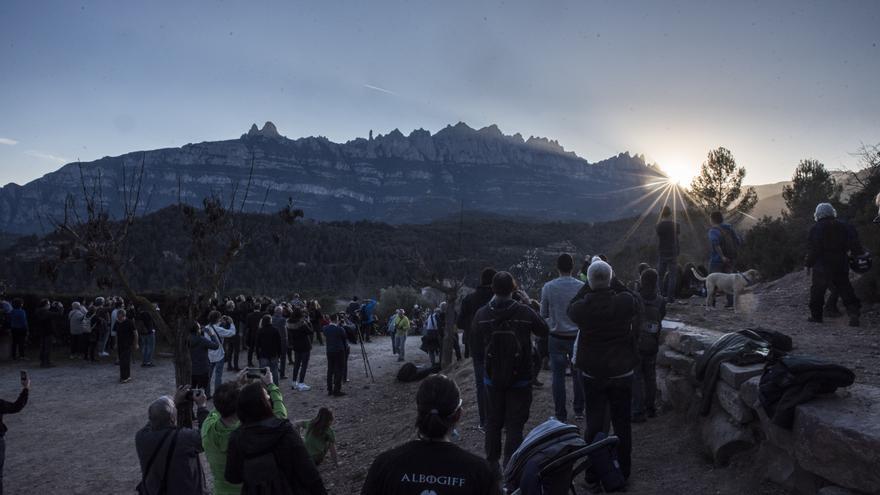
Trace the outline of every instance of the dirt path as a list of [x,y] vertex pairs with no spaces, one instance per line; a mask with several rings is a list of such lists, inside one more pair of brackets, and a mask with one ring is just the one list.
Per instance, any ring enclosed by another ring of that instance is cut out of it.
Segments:
[[[146,423],[146,407],[152,399],[170,392],[174,373],[169,359],[160,360],[156,369],[133,368],[134,382],[124,385],[117,384],[118,369],[110,363],[91,365],[59,358],[57,369],[30,368],[33,385],[30,403],[22,413],[3,418],[9,426],[5,480],[7,494],[131,494],[140,476],[134,445],[134,433]],[[351,382],[346,385],[347,397],[329,399],[323,392],[322,382],[327,363],[320,346],[314,350],[307,380],[314,388],[304,393],[291,391],[288,384],[283,388],[284,399],[293,419],[310,418],[320,406],[329,405],[337,416],[336,430],[342,464],[339,470],[325,464],[320,468],[330,494],[358,493],[371,460],[380,452],[414,437],[414,397],[417,384],[399,384],[394,379],[398,367],[387,337],[379,337],[366,346],[377,382],[373,385],[365,378],[359,348],[354,348],[349,365]],[[713,469],[700,454],[680,418],[669,412],[648,423],[634,426],[634,469],[630,494],[696,493],[778,493],[774,488],[749,481],[744,468]],[[469,360],[449,371],[462,387],[466,412],[460,428],[462,446],[480,455],[483,451],[483,435],[474,429],[476,418],[473,377]],[[540,377],[548,385],[536,391],[528,429],[552,415],[548,371]],[[10,399],[17,393],[18,366],[9,363],[0,367],[0,396]],[[417,338],[408,340],[408,355],[418,364],[427,363],[425,354],[417,350]]]

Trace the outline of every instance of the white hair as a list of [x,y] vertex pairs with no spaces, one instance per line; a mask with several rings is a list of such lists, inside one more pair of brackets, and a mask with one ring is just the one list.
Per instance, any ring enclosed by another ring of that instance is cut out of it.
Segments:
[[588,268],[587,277],[590,288],[595,289],[606,288],[610,286],[610,282],[613,276],[613,271],[611,266],[603,261],[599,260],[591,263],[590,267]]

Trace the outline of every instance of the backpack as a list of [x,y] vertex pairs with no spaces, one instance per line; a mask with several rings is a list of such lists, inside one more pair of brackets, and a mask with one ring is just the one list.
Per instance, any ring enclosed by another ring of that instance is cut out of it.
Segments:
[[659,339],[661,327],[660,308],[662,303],[662,299],[658,294],[651,300],[644,300],[643,305],[644,310],[638,337],[638,350],[641,355],[648,356],[657,354],[659,350]]
[[[588,484],[598,483],[604,492],[611,492],[620,491],[625,487],[626,481],[621,471],[617,456],[617,446],[615,445],[609,448],[603,448],[595,450],[587,454],[590,461],[589,468],[586,476]],[[605,433],[600,431],[593,440],[593,443],[599,442],[603,440],[608,436]]]
[[279,467],[274,450],[283,441],[283,436],[270,447],[264,450],[244,457],[242,472],[242,478],[246,480],[242,489],[242,493],[263,494],[289,494],[293,493],[287,478]]
[[509,387],[522,380],[528,380],[529,376],[521,376],[520,363],[525,352],[514,330],[510,320],[492,321],[491,330],[486,348],[486,373],[494,386],[501,387]]
[[720,231],[720,247],[726,258],[735,259],[738,257],[738,249],[740,242],[737,236],[730,228],[720,227],[712,227]]
[[88,316],[88,313],[85,313],[80,320],[81,334],[87,334],[91,333],[94,325],[91,317]]

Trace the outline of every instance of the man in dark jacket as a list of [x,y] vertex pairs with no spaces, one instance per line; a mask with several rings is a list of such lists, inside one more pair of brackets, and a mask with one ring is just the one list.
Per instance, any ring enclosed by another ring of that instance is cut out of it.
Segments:
[[631,410],[633,371],[638,360],[635,335],[633,329],[639,310],[639,304],[635,296],[624,288],[612,284],[613,272],[610,265],[603,261],[593,261],[588,270],[588,286],[578,294],[569,306],[568,315],[579,328],[576,349],[575,365],[582,373],[586,410],[586,429],[585,440],[590,443],[609,421],[606,415],[610,412],[610,421],[619,440],[618,449],[622,474],[626,477],[630,475],[631,433]]
[[484,377],[487,393],[487,417],[485,447],[486,457],[492,467],[497,467],[502,455],[501,440],[502,429],[506,430],[506,440],[504,444],[504,465],[522,442],[524,425],[528,420],[532,398],[532,334],[538,337],[548,337],[549,329],[544,320],[529,307],[513,300],[512,295],[516,288],[515,280],[510,273],[501,271],[495,274],[492,281],[493,298],[489,303],[478,310],[471,325],[474,339],[480,341],[486,368]]
[[54,316],[51,311],[50,301],[44,298],[35,312],[33,322],[33,329],[40,342],[40,355],[41,367],[46,368],[55,367],[51,362],[51,349],[53,330],[53,322]]
[[[148,410],[149,423],[135,434],[135,444],[142,474],[142,482],[147,493],[165,493],[169,495],[205,495],[209,494],[200,456],[203,450],[199,428],[177,428],[177,407],[193,407],[186,397],[191,388],[185,386],[180,388],[173,399],[168,396],[161,397],[152,403]],[[197,406],[197,420],[200,425],[209,413],[205,406],[207,399],[204,394],[192,397]],[[167,489],[161,492],[163,485]]]
[[865,250],[859,245],[857,236],[852,236],[845,224],[837,220],[836,210],[828,202],[817,205],[814,217],[816,222],[810,231],[808,241],[808,253],[805,261],[806,267],[812,269],[812,281],[809,306],[811,315],[808,321],[819,323],[823,321],[824,298],[826,290],[832,286],[836,289],[847,310],[850,326],[859,326],[860,302],[855,294],[849,279],[848,253],[860,254]]
[[259,330],[260,321],[263,315],[259,304],[252,304],[252,310],[245,316],[246,338],[245,342],[247,349],[247,367],[254,367],[253,359],[256,348],[255,340]]
[[456,324],[463,332],[463,340],[465,344],[465,357],[472,356],[472,362],[474,370],[479,421],[479,428],[482,432],[486,423],[486,391],[484,381],[485,370],[484,365],[484,358],[482,350],[482,344],[474,341],[471,325],[477,311],[488,303],[492,298],[493,294],[491,284],[496,271],[493,267],[483,269],[480,278],[480,284],[474,291],[463,298]]
[[130,371],[133,349],[138,349],[137,333],[133,320],[128,318],[126,310],[120,309],[117,313],[117,321],[115,328],[117,334],[119,367],[120,369],[120,383],[127,383],[131,381]]
[[345,329],[339,325],[339,315],[334,313],[330,316],[331,323],[322,329],[325,339],[325,346],[327,358],[327,389],[328,395],[337,396],[341,396],[346,395],[341,390],[343,379],[345,373],[346,351],[348,347],[348,341]]
[[658,238],[658,263],[657,268],[660,294],[666,298],[667,302],[674,302],[678,271],[677,259],[679,254],[679,235],[680,231],[679,224],[672,219],[672,209],[665,205],[661,211],[660,220],[655,228]]
[[8,430],[6,426],[3,422],[3,414],[14,414],[20,412],[26,404],[29,396],[30,380],[26,377],[21,381],[22,389],[18,397],[15,402],[8,402],[4,400],[0,400],[0,495],[3,495],[3,469],[5,461],[5,454],[6,450],[5,441],[5,435]]
[[279,359],[284,359],[284,348],[281,334],[275,325],[271,323],[271,319],[267,316],[262,319],[257,332],[255,340],[256,355],[261,367],[268,367],[271,371],[273,376],[273,380],[276,385],[280,384],[279,367]]

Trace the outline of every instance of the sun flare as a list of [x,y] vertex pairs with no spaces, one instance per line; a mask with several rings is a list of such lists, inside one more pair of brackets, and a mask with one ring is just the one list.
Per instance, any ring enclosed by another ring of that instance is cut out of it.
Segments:
[[671,182],[683,186],[689,186],[694,177],[698,172],[697,167],[687,164],[687,162],[683,160],[669,160],[665,161],[659,162],[660,167],[666,174],[669,178]]

